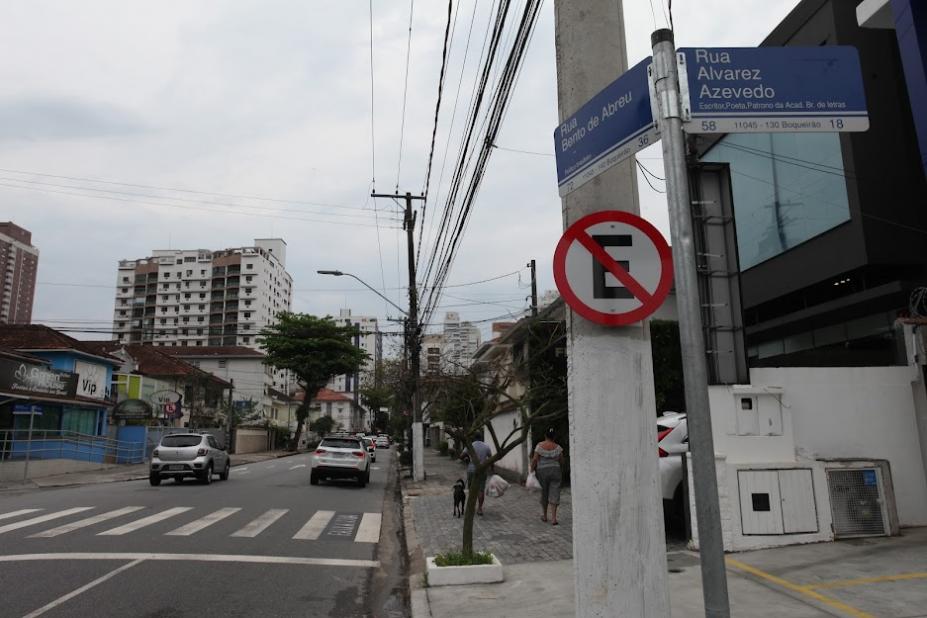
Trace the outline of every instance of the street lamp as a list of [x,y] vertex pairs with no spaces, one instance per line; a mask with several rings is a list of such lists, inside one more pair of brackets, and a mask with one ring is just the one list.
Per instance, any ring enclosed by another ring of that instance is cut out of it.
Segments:
[[379,296],[399,311],[404,315],[408,316],[408,312],[403,309],[380,292],[355,275],[338,270],[317,270],[317,273],[321,275],[328,275],[340,277],[341,276],[347,276],[354,279]]
[[420,330],[421,326],[418,321],[418,301],[415,280],[414,263],[410,236],[409,254],[410,264],[409,293],[409,311],[404,310],[384,295],[355,275],[337,270],[318,270],[317,274],[337,276],[348,276],[354,279],[376,294],[406,316],[405,325],[405,336],[410,369],[412,422],[413,479],[418,480],[424,480],[423,459],[423,431],[418,386],[420,367]]

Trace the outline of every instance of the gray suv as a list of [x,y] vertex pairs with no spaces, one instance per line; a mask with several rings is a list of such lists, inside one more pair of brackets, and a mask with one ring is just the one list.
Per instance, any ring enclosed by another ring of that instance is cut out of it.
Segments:
[[179,483],[185,478],[195,478],[206,484],[212,483],[213,474],[218,474],[221,480],[227,480],[230,472],[230,457],[211,434],[179,433],[163,436],[157,448],[152,453],[149,478],[151,486],[158,486],[163,478],[172,478]]

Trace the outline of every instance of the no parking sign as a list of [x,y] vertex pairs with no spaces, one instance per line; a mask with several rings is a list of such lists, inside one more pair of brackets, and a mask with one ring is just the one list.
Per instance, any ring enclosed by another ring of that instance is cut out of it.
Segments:
[[653,225],[637,215],[622,211],[603,211],[583,217],[568,228],[558,244],[554,257],[554,276],[557,287],[565,301],[577,314],[596,323],[613,326],[628,325],[644,319],[658,309],[667,296],[672,285],[673,275],[671,250],[665,239]]

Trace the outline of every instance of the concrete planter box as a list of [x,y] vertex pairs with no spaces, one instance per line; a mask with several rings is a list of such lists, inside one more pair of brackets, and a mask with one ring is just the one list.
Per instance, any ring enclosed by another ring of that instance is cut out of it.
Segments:
[[458,566],[440,567],[436,565],[434,557],[427,557],[426,563],[428,586],[458,585],[484,583],[495,583],[504,581],[502,563],[492,554],[493,563],[486,565]]

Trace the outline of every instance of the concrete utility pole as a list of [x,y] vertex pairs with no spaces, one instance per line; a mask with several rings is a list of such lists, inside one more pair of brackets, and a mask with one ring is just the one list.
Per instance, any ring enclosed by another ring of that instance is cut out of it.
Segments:
[[665,170],[678,309],[680,340],[684,371],[684,386],[692,462],[702,577],[706,618],[726,618],[730,616],[715,462],[708,393],[708,371],[702,324],[686,162],[686,147],[682,124],[678,69],[672,30],[662,29],[652,33],[653,59],[653,78],[660,115],[659,121]]
[[536,277],[536,260],[532,259],[527,265],[530,269],[531,273],[531,313],[532,317],[536,317],[538,314],[537,280]]
[[425,196],[414,196],[407,191],[404,195],[371,193],[371,198],[383,197],[405,200],[403,227],[407,234],[409,292],[409,306],[406,330],[406,336],[411,388],[413,465],[413,480],[424,481],[424,440],[420,398],[418,390],[420,375],[421,326],[418,317],[418,301],[415,260],[414,241],[415,214],[412,207],[413,200],[425,200]]
[[[576,615],[585,618],[665,618],[670,615],[667,587],[666,552],[659,491],[652,359],[648,321],[622,328],[600,326],[569,312],[568,382],[573,504],[573,532]],[[562,121],[627,69],[622,2],[613,0],[556,1],[555,20],[559,112]],[[634,159],[629,158],[563,198],[563,219],[565,228],[583,216],[605,210],[639,211]]]

